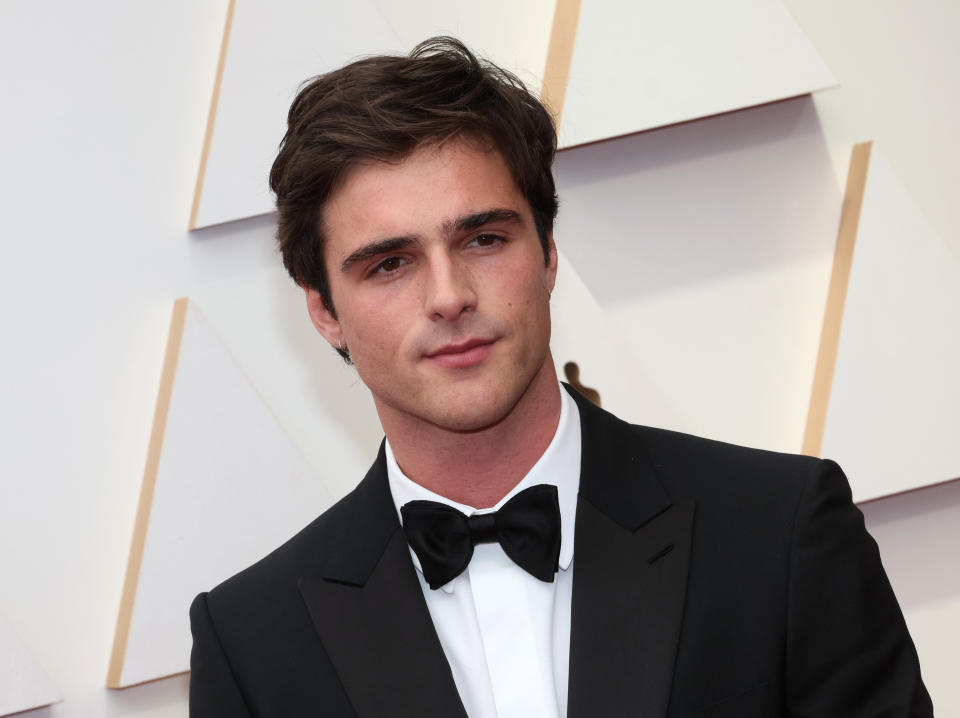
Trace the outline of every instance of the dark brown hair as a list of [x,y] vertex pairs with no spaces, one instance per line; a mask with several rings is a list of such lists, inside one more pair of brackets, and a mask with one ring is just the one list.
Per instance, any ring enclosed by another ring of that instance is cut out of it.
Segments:
[[309,80],[300,89],[289,111],[287,130],[270,173],[270,186],[276,195],[279,245],[286,269],[299,284],[317,290],[329,311],[334,312],[323,256],[322,209],[348,170],[361,160],[401,160],[420,145],[464,136],[479,141],[500,152],[530,206],[545,255],[558,206],[551,168],[556,150],[556,129],[549,113],[516,76],[473,55],[460,41],[447,37],[436,37],[417,45],[408,56],[370,56]]

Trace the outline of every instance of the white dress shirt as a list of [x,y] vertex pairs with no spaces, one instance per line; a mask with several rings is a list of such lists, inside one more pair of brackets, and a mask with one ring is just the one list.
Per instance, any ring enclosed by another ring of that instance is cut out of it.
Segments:
[[400,506],[414,500],[439,501],[469,515],[493,512],[520,491],[538,484],[557,485],[561,520],[561,546],[558,571],[554,583],[541,582],[512,562],[498,544],[478,544],[466,571],[441,588],[432,591],[425,580],[416,554],[411,551],[426,603],[469,718],[558,718],[566,715],[567,699],[575,512],[579,485],[581,445],[579,411],[567,391],[561,387],[561,417],[553,440],[525,477],[493,508],[480,510],[449,500],[413,482],[401,472],[388,441],[385,448],[389,486],[399,515]]

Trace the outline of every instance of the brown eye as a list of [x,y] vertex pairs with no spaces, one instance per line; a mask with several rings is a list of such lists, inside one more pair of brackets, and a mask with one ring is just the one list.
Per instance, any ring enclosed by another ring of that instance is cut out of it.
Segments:
[[387,274],[396,272],[404,266],[408,261],[402,257],[394,256],[385,259],[376,265],[370,274],[370,276]]
[[474,238],[471,243],[477,246],[485,248],[489,248],[502,241],[502,238],[497,235],[491,234],[481,234]]

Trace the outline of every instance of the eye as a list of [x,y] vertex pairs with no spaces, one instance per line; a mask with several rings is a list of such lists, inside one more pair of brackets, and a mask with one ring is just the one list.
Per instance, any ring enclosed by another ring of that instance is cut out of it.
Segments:
[[396,272],[409,261],[402,257],[396,256],[392,256],[385,259],[374,266],[369,273],[369,276],[390,274]]
[[504,238],[499,235],[487,233],[483,233],[473,238],[468,244],[468,246],[476,246],[482,248],[491,248],[505,241]]

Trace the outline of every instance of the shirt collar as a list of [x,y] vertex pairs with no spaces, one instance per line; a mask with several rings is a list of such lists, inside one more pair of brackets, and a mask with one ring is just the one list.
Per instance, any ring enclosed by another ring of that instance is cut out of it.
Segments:
[[[559,422],[554,436],[547,448],[525,477],[491,509],[479,509],[450,500],[416,483],[405,475],[399,468],[388,439],[385,443],[386,466],[390,490],[401,523],[400,507],[413,500],[427,500],[439,502],[455,508],[468,516],[495,511],[520,491],[539,484],[557,485],[561,520],[561,548],[559,558],[559,568],[564,571],[568,569],[573,557],[575,516],[580,474],[581,448],[581,435],[579,411],[573,399],[561,385],[561,408]],[[419,560],[411,548],[411,556],[416,569],[422,573]],[[454,580],[441,587],[448,593],[452,593]]]

